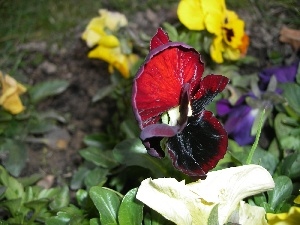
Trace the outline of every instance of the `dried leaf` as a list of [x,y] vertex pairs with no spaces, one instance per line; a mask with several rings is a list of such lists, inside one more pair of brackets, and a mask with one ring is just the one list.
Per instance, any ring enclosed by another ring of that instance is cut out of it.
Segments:
[[284,43],[290,44],[295,51],[298,51],[300,48],[300,30],[291,29],[285,26],[283,26],[280,31],[280,35],[279,40]]

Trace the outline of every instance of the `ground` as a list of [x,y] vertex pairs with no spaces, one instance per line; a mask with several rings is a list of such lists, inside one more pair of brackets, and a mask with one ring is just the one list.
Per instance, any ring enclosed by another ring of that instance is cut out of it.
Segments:
[[[31,174],[38,171],[44,175],[52,174],[66,179],[70,178],[82,160],[77,151],[84,147],[82,140],[85,135],[103,131],[108,121],[111,110],[114,110],[114,104],[108,98],[96,103],[92,103],[92,98],[99,88],[109,84],[110,80],[106,63],[99,60],[92,60],[87,58],[88,49],[80,37],[84,27],[74,27],[63,43],[59,45],[55,43],[50,44],[45,42],[31,42],[19,46],[20,51],[25,52],[24,62],[27,66],[23,68],[23,72],[29,79],[29,84],[35,84],[40,81],[49,80],[56,78],[68,80],[71,84],[65,92],[55,97],[46,100],[39,105],[39,110],[44,111],[54,109],[62,115],[67,118],[67,122],[61,125],[61,129],[67,133],[66,140],[68,140],[67,147],[61,150],[53,149],[46,146],[38,144],[30,144],[28,151],[28,160],[26,168],[23,175]],[[270,65],[269,55],[271,50],[281,52],[285,59],[290,59],[294,56],[290,47],[279,42],[278,35],[282,22],[275,22],[271,28],[262,16],[258,13],[256,14],[249,10],[242,10],[237,13],[246,21],[246,29],[251,39],[251,44],[248,53],[260,59],[255,65],[254,64],[244,70],[248,72],[256,72],[260,69]],[[164,21],[171,22],[176,21],[176,8],[170,10],[162,9],[141,11],[129,16],[130,25],[133,31],[137,33],[141,30],[149,35],[153,35],[157,27],[161,25]],[[284,17],[284,14],[278,16]]]

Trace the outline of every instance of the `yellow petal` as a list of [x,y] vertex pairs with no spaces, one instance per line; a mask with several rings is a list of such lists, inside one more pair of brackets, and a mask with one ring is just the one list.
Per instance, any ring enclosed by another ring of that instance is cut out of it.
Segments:
[[109,68],[109,72],[111,73],[113,72],[113,68],[116,68],[125,78],[129,78],[129,74],[130,68],[137,60],[138,59],[136,55],[129,55],[129,56],[122,54],[121,50],[119,47],[115,48],[109,48],[101,45],[99,46],[89,52],[88,57],[91,58],[97,58],[105,61],[110,64]]
[[299,224],[300,218],[300,207],[296,207],[295,206],[291,207],[288,213],[278,213],[280,214],[267,213],[267,217],[268,223],[270,225],[294,225]]
[[229,60],[238,60],[240,58],[241,54],[239,49],[235,49],[230,47],[231,46],[227,46],[224,48],[224,52],[223,54],[224,58],[228,59]]
[[233,11],[227,10],[226,15],[227,15],[227,19],[223,26],[223,34],[224,40],[226,43],[227,44],[234,48],[238,48],[242,43],[242,39],[244,35],[244,21],[238,18],[237,14]]
[[181,23],[191,30],[203,30],[205,29],[204,22],[204,16],[201,4],[202,3],[198,0],[181,0],[178,6],[177,13],[179,19]]
[[21,84],[19,83],[13,78],[8,75],[2,76],[4,75],[0,72],[1,85],[2,87],[0,99],[0,105],[6,110],[13,114],[17,114],[23,111],[25,108],[22,103],[20,98],[19,95],[25,92],[26,92],[26,88]]
[[120,44],[119,40],[118,39],[118,38],[113,35],[105,35],[107,36],[102,36],[99,41],[99,44],[104,46],[107,47],[113,48],[119,46]]
[[86,41],[87,45],[90,47],[92,47],[98,43],[101,37],[101,36],[106,35],[105,31],[104,30],[104,22],[103,18],[97,17],[95,17],[90,21],[82,35],[81,38]]
[[17,93],[15,93],[9,96],[10,97],[5,98],[3,102],[1,102],[2,107],[6,110],[13,114],[18,114],[22,112],[25,108],[22,103]]
[[104,18],[105,23],[105,27],[106,27],[112,31],[116,31],[121,27],[127,26],[128,22],[124,14],[123,14],[116,12],[112,12],[105,9],[101,9],[100,8],[99,13],[102,18]]
[[221,35],[223,22],[226,16],[225,12],[226,12],[225,0],[213,0],[205,1],[201,0],[203,12],[205,18],[204,19],[206,28],[209,32],[217,35]]
[[222,37],[220,36],[218,36],[214,38],[212,43],[210,47],[210,55],[213,60],[214,61],[218,63],[223,63],[224,60],[223,59],[222,53],[224,50],[223,44],[222,41]]

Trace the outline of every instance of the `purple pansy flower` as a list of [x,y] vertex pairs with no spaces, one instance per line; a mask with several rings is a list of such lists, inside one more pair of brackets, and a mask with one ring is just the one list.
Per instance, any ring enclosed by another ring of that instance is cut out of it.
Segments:
[[259,88],[262,90],[266,90],[267,87],[272,76],[275,76],[278,82],[280,83],[293,82],[295,81],[295,77],[297,73],[299,62],[298,60],[290,65],[286,66],[279,66],[263,69],[259,74]]
[[[142,131],[140,137],[148,152],[152,156],[160,158],[165,156],[165,148],[169,154],[175,168],[190,176],[203,177],[211,169],[216,166],[217,162],[222,158],[226,152],[228,141],[227,134],[220,122],[215,118],[211,112],[205,110],[205,106],[211,102],[215,96],[223,90],[229,81],[226,77],[219,75],[209,75],[203,78],[204,65],[200,58],[200,54],[192,47],[182,43],[170,41],[168,36],[160,27],[150,43],[150,52],[145,61],[138,71],[133,83],[133,88],[132,103],[135,116]],[[163,138],[167,141],[162,142]]]
[[256,117],[259,111],[258,109],[254,109],[247,105],[245,100],[247,96],[243,95],[233,106],[227,99],[222,99],[217,102],[216,106],[218,115],[225,118],[224,128],[228,133],[229,137],[233,138],[237,143],[241,146],[253,143],[255,137],[251,135],[251,130]]

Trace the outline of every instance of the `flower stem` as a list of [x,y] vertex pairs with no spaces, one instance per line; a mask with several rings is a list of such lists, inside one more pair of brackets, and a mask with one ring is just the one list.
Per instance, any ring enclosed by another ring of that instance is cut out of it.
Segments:
[[246,164],[251,164],[252,159],[255,151],[257,147],[261,132],[264,120],[265,110],[266,109],[264,109],[261,114],[259,123],[258,128],[255,139],[255,141],[252,146],[246,161]]

